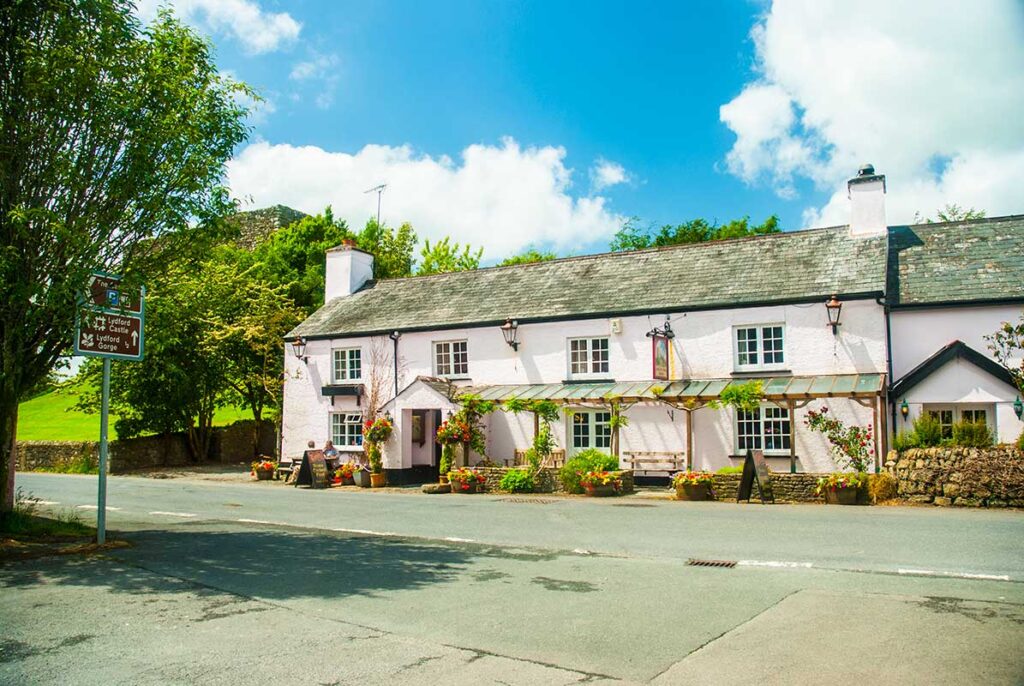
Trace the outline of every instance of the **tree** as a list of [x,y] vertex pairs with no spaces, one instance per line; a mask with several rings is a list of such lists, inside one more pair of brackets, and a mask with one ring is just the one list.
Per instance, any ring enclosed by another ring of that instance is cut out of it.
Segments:
[[410,223],[404,223],[396,230],[384,225],[378,225],[375,219],[370,219],[356,238],[357,245],[361,249],[374,255],[374,279],[382,279],[406,277],[412,275],[413,253],[417,243],[417,236]]
[[509,266],[554,260],[556,257],[555,253],[547,251],[541,252],[534,248],[530,248],[518,254],[507,258],[496,266]]
[[664,225],[655,231],[652,226],[645,229],[638,226],[637,218],[629,219],[615,235],[610,245],[611,251],[627,251],[658,247],[711,241],[780,233],[779,219],[776,215],[772,215],[759,225],[751,225],[748,216],[719,225],[700,218],[695,219],[676,225]]
[[1007,370],[1022,395],[1024,395],[1024,315],[1018,323],[1004,322],[995,333],[984,336],[988,343],[988,347],[996,361]]
[[18,401],[48,373],[71,346],[77,298],[85,291],[90,274],[97,270],[124,274],[128,285],[138,284],[184,245],[205,239],[231,207],[222,184],[227,159],[247,134],[240,95],[252,92],[217,73],[208,44],[165,11],[143,31],[128,0],[9,0],[0,5],[0,229],[0,518],[12,509]]
[[426,275],[478,269],[482,252],[482,248],[473,252],[469,245],[463,246],[456,242],[451,242],[449,238],[445,238],[432,244],[429,240],[425,242],[420,254],[420,264],[417,270],[417,275]]
[[936,211],[936,219],[926,218],[922,217],[919,212],[915,212],[914,223],[917,224],[921,223],[950,222],[957,222],[981,219],[985,218],[986,214],[985,210],[977,210],[973,207],[969,208],[965,208],[953,203],[947,203],[944,207]]

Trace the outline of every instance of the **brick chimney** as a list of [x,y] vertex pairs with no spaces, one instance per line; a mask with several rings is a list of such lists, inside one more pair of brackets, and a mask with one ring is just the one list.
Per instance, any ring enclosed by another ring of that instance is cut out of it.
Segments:
[[873,165],[865,164],[858,171],[857,176],[848,181],[848,196],[850,200],[850,232],[853,237],[865,237],[885,235],[887,230],[885,204],[886,180],[884,175],[876,174]]
[[374,259],[373,255],[355,247],[354,241],[346,240],[341,245],[326,251],[325,294],[325,303],[335,298],[348,296],[356,292],[368,281],[372,279]]

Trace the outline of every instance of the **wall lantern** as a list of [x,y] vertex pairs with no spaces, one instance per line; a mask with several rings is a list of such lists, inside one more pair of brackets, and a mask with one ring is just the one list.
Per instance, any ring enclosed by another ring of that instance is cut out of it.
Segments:
[[1018,396],[1013,404],[1013,408],[1018,419],[1021,419],[1024,414],[1024,404],[1019,396]]
[[902,416],[905,421],[909,414],[910,407],[907,403],[906,399],[904,399],[900,407],[900,411]]
[[837,298],[834,293],[829,300],[825,304],[828,316],[828,323],[832,328],[833,334],[837,335],[838,328],[841,324],[840,319],[842,304]]
[[513,350],[517,351],[518,349],[519,343],[517,339],[518,321],[510,318],[507,318],[503,325],[500,327],[505,341]]
[[308,363],[308,358],[305,354],[307,343],[306,337],[300,337],[292,342],[293,352],[296,358],[300,359],[304,363]]

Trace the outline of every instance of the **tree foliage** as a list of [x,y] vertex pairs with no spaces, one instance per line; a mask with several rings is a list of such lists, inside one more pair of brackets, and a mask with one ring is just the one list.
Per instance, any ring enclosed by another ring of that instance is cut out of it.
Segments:
[[450,241],[450,237],[446,237],[431,244],[430,240],[425,241],[420,253],[420,263],[417,269],[417,275],[426,275],[461,271],[477,269],[482,255],[482,248],[475,251],[468,244],[461,247],[459,243]]
[[72,343],[76,302],[93,270],[121,273],[131,282],[140,283],[185,244],[195,244],[209,235],[230,205],[222,183],[227,158],[246,135],[245,107],[237,95],[251,92],[218,74],[207,43],[163,11],[151,26],[141,29],[127,0],[9,0],[0,5],[0,199],[0,488],[0,515],[12,508],[14,444],[18,402],[48,374]]
[[957,222],[981,219],[985,218],[986,214],[986,210],[977,210],[972,207],[968,208],[964,208],[954,203],[947,203],[944,207],[937,210],[934,221],[931,217],[923,217],[919,212],[915,213],[915,223]]
[[992,334],[985,336],[989,349],[997,362],[1007,370],[1021,394],[1024,395],[1024,315],[1018,323],[1003,322],[999,329]]
[[641,228],[635,218],[628,221],[615,235],[610,245],[611,251],[627,251],[651,248],[780,233],[779,218],[775,215],[771,215],[760,224],[752,225],[748,216],[721,225],[699,218],[676,225],[664,225],[656,230],[652,227]]
[[539,251],[534,248],[530,248],[518,254],[509,257],[498,263],[496,266],[509,266],[532,263],[554,260],[557,257],[555,253],[548,251]]

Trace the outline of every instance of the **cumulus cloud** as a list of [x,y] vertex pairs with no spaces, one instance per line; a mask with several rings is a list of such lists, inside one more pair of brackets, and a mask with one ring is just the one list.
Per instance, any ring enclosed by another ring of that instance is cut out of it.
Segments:
[[629,176],[625,169],[621,164],[601,158],[599,158],[591,168],[590,171],[591,183],[593,190],[598,191],[629,181]]
[[834,194],[824,206],[808,208],[804,216],[809,225],[848,222],[845,182],[864,161],[888,176],[888,206],[890,223],[910,221],[918,210],[927,215],[948,202],[987,210],[990,216],[1024,210],[1018,185],[1024,161],[1024,126],[1019,125],[1024,103],[1024,6],[1015,0],[978,0],[969,4],[929,0],[924,2],[776,0],[760,19],[752,32],[757,58],[756,75],[737,97],[720,108],[721,119],[737,137],[725,160],[728,171],[750,183],[770,184],[782,197],[793,197],[797,181],[805,179]]
[[169,6],[180,19],[212,33],[218,33],[231,36],[239,42],[248,53],[257,54],[274,51],[298,38],[302,25],[286,12],[265,12],[255,0],[139,0],[138,5],[138,14],[143,21],[149,21],[156,16],[159,7]]
[[318,147],[256,142],[246,147],[229,163],[229,184],[234,195],[258,207],[279,203],[314,214],[330,203],[335,214],[357,227],[376,212],[376,196],[363,191],[380,183],[388,183],[383,199],[382,219],[391,225],[410,220],[421,237],[434,239],[445,235],[485,248],[485,258],[499,258],[531,245],[549,245],[558,250],[571,251],[580,246],[609,238],[625,219],[610,209],[606,198],[599,195],[575,196],[571,193],[572,170],[565,166],[566,151],[560,147],[522,147],[510,137],[495,145],[471,145],[462,151],[460,159],[419,154],[408,146],[367,145],[355,153],[328,151]]

